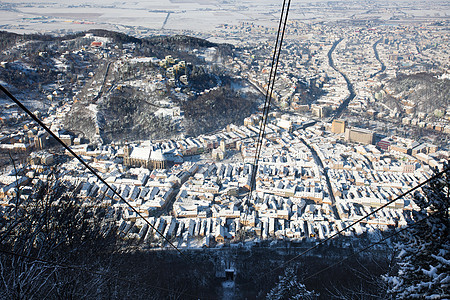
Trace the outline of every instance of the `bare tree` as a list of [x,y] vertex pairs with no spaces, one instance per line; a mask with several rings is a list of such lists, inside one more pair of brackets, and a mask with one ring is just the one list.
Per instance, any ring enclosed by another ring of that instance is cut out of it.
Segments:
[[[0,256],[0,299],[34,299],[49,298],[53,299],[106,298],[111,294],[108,285],[111,278],[92,273],[86,272],[82,269],[88,269],[109,274],[110,266],[105,258],[114,251],[116,244],[116,237],[115,230],[106,230],[112,225],[101,221],[100,210],[93,207],[82,207],[78,199],[74,198],[67,192],[69,189],[58,181],[53,180],[48,182],[38,182],[35,187],[35,192],[14,208],[6,207],[0,225],[0,237],[2,254]],[[67,265],[79,266],[79,269],[61,267]],[[47,263],[51,261],[57,264]]]

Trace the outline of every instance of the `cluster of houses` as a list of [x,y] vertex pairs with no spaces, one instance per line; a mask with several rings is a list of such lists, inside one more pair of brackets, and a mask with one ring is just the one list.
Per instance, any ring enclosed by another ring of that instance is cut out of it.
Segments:
[[[299,111],[309,111],[318,118],[326,117],[341,104],[350,94],[344,74],[351,83],[356,95],[348,105],[348,109],[360,115],[391,121],[395,120],[412,127],[420,127],[436,131],[436,133],[450,133],[450,110],[444,100],[442,106],[432,111],[426,107],[421,107],[405,97],[409,92],[396,92],[386,87],[388,82],[399,74],[413,74],[424,72],[443,74],[441,78],[448,78],[448,46],[440,28],[430,24],[417,25],[413,24],[401,28],[385,28],[381,27],[371,28],[365,25],[358,25],[346,27],[332,27],[322,24],[315,24],[312,29],[318,34],[310,35],[311,29],[310,25],[293,22],[290,25],[294,35],[300,35],[302,38],[286,41],[285,55],[278,68],[278,80],[272,97],[281,107]],[[261,43],[256,46],[250,41],[241,41],[246,47],[230,64],[229,68],[249,80],[262,91],[266,92],[270,67],[261,58],[272,49],[270,43]],[[310,89],[315,87],[323,90],[322,96],[312,103],[304,93],[297,88],[300,82]],[[394,97],[397,108],[391,105],[379,104],[384,96]],[[237,35],[240,30],[250,30],[249,26],[235,27]],[[222,28],[227,35],[232,26],[226,26]],[[337,36],[342,37],[332,52],[333,44],[338,41]],[[248,32],[242,31],[240,35],[245,36]],[[301,73],[301,77],[292,75]],[[337,69],[333,68],[331,61]],[[446,45],[441,47],[435,45]]]
[[[123,237],[134,237],[156,246],[165,244],[155,229],[183,247],[212,246],[218,243],[238,241],[246,238],[265,239],[323,239],[346,227],[350,223],[393,199],[401,193],[429,177],[431,173],[429,165],[411,155],[392,150],[387,152],[374,145],[345,143],[344,134],[330,131],[331,124],[316,124],[304,129],[305,120],[272,115],[256,175],[252,167],[256,144],[258,116],[249,117],[242,126],[231,125],[222,131],[196,138],[99,146],[73,145],[72,149],[97,170],[111,187],[154,226],[149,225],[134,212],[94,176],[86,172],[74,157],[58,167],[62,170],[58,179],[72,184],[74,193],[86,202],[111,209],[117,216],[116,220]],[[345,234],[349,235],[369,233],[392,226],[402,226],[411,221],[411,211],[417,209],[411,198],[406,197],[389,205]],[[45,172],[54,158],[50,152],[42,151],[31,154],[30,161],[34,174],[17,178],[11,173],[0,178],[2,202],[6,205],[13,197],[18,185],[23,188],[32,180],[45,179]],[[232,150],[237,160],[223,160],[210,157],[216,148],[224,152]],[[439,165],[448,157],[448,152],[436,149],[434,158]],[[253,176],[256,182],[250,198],[249,192]],[[194,160],[188,160],[193,154],[201,156]]]

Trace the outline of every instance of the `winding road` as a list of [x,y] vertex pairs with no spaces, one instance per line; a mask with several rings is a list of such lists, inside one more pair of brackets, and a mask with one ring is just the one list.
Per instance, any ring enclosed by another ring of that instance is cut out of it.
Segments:
[[377,50],[377,45],[384,39],[382,38],[378,40],[373,44],[373,48],[375,56],[375,57],[380,64],[381,65],[381,69],[375,73],[370,76],[370,78],[372,78],[381,73],[385,71],[386,70],[386,66],[384,64],[381,60],[379,56],[379,54]]
[[337,72],[341,74],[344,78],[347,84],[347,88],[349,92],[349,95],[334,112],[333,116],[330,118],[330,122],[334,120],[335,118],[339,118],[348,105],[350,101],[354,99],[356,95],[353,85],[348,78],[346,74],[339,70],[335,65],[332,56],[333,51],[334,51],[337,46],[343,39],[344,38],[340,38],[340,39],[334,42],[331,48],[328,53],[328,61],[330,66]]

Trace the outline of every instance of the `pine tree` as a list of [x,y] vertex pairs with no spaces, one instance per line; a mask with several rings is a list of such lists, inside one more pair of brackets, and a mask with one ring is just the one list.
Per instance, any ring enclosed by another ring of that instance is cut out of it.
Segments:
[[297,276],[294,268],[290,267],[285,269],[284,275],[279,276],[279,281],[275,287],[267,294],[266,299],[270,300],[295,299],[316,299],[319,295],[313,291],[308,291],[305,286],[297,281]]
[[422,210],[415,214],[416,224],[408,230],[404,231],[395,247],[398,252],[397,261],[397,268],[394,275],[385,275],[384,278],[388,285],[388,297],[395,299],[446,299],[450,298],[450,245],[449,232],[450,176],[449,163],[443,166],[448,171],[422,188],[422,193],[418,193],[413,197],[416,203]]

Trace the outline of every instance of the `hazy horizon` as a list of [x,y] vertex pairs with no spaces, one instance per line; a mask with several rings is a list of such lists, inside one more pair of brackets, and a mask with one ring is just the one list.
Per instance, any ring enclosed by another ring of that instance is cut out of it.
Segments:
[[[0,29],[20,33],[46,33],[60,31],[81,31],[96,28],[100,28],[125,32],[131,28],[140,30],[161,31],[190,31],[208,33],[214,33],[221,24],[239,25],[243,22],[251,22],[269,27],[276,25],[281,7],[282,1],[276,3],[267,0],[249,1],[217,1],[197,0],[129,1],[113,2],[102,0],[92,1],[80,0],[72,1],[64,0],[57,3],[26,0],[19,3],[12,3],[4,2],[0,4],[0,18],[2,25]],[[450,14],[449,4],[444,1],[433,1],[433,4],[416,1],[377,1],[369,3],[351,4],[346,7],[346,1],[309,0],[292,2],[289,19],[307,22],[332,21],[355,19],[368,19],[389,20],[393,17],[401,16],[409,20],[419,20],[424,17],[431,18],[442,18],[447,19]]]

